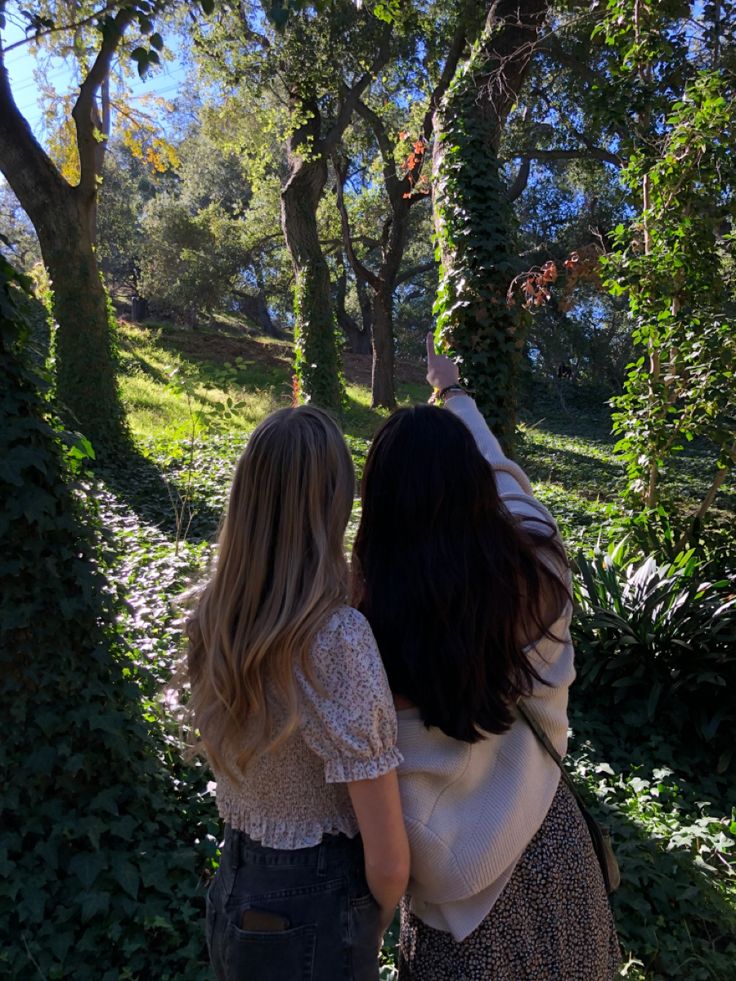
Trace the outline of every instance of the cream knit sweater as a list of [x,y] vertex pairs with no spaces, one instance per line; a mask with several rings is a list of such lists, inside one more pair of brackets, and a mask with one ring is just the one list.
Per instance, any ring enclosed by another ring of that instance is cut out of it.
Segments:
[[[398,711],[399,729],[398,746],[405,760],[399,767],[400,790],[411,850],[411,876],[409,887],[413,912],[429,925],[450,932],[456,940],[463,940],[485,918],[508,881],[518,861],[547,814],[559,782],[559,770],[520,716],[503,735],[492,734],[472,745],[448,737],[438,729],[424,727],[417,708]],[[574,676],[573,651],[569,633],[570,604],[550,630],[560,641],[542,638],[531,653],[534,667],[550,686],[536,684],[526,708],[537,718],[561,755],[567,747],[567,693]],[[505,457],[470,396],[453,396],[446,407],[466,423],[480,448],[495,470],[499,492],[509,510],[518,515],[539,516],[552,520],[544,507],[534,499],[528,479],[519,466]]]

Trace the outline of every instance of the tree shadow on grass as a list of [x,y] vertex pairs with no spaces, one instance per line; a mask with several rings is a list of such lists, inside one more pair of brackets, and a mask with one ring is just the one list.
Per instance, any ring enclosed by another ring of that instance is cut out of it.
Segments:
[[216,536],[223,510],[221,501],[210,501],[194,487],[186,493],[181,481],[155,461],[144,455],[131,445],[117,457],[105,459],[96,469],[96,474],[117,500],[134,512],[140,523],[156,527],[163,535],[174,540],[186,540],[197,543],[213,540]]
[[588,487],[595,487],[595,496],[606,496],[606,488],[611,488],[620,480],[623,472],[621,466],[565,447],[552,447],[538,446],[527,440],[520,448],[519,458],[521,465],[525,467],[532,481],[551,481],[565,485]]

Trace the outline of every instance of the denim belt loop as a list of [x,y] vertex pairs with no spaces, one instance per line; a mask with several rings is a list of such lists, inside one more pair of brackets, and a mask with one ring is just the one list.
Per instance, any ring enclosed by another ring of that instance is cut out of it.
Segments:
[[242,864],[241,851],[242,838],[239,832],[226,825],[223,846],[221,853],[218,874],[223,897],[226,901],[230,896],[234,887],[237,872]]
[[322,879],[326,876],[328,869],[328,849],[324,838],[318,847],[317,864],[317,876]]

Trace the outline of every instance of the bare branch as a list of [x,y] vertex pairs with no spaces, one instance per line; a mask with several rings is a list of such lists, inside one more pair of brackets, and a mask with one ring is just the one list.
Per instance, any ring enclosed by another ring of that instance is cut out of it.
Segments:
[[436,262],[432,259],[409,268],[395,278],[395,286],[398,286],[413,279],[414,277],[433,270],[436,268]]
[[514,158],[522,160],[553,160],[576,159],[597,159],[620,168],[622,164],[621,158],[605,149],[593,146],[588,147],[564,149],[565,148],[545,149],[533,148],[513,154]]
[[531,157],[524,157],[521,161],[517,175],[507,191],[507,198],[509,202],[515,201],[523,192],[526,188],[530,174],[531,166]]
[[357,278],[369,283],[374,288],[378,288],[380,281],[379,277],[365,266],[358,258],[355,252],[343,191],[347,168],[345,162],[340,160],[337,152],[333,151],[332,160],[336,176],[336,195],[337,205],[341,220],[343,243],[349,261]]
[[76,31],[81,27],[93,22],[105,14],[119,6],[118,0],[111,0],[104,7],[90,15],[77,21],[62,25],[55,25],[44,30],[35,32],[23,39],[13,43],[5,48],[5,53],[9,53],[16,49],[31,43],[35,43],[40,39],[49,35],[66,31]]

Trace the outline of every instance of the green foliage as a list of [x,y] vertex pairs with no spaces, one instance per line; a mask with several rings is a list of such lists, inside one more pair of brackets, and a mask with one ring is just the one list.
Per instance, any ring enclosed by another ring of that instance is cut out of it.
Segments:
[[475,46],[466,64],[458,71],[443,102],[439,159],[435,190],[437,237],[437,256],[440,261],[440,279],[434,311],[437,316],[438,345],[457,356],[462,381],[474,395],[485,418],[507,450],[513,445],[516,403],[516,384],[523,342],[520,315],[506,307],[506,290],[516,271],[516,263],[509,253],[510,213],[494,147],[494,123],[478,107],[478,76],[488,69],[485,35]]
[[238,248],[237,227],[215,203],[193,214],[185,204],[164,194],[160,195],[149,204],[143,224],[143,242],[141,246],[141,265],[140,288],[155,312],[168,315],[173,314],[194,323],[200,314],[212,312],[221,306],[234,284],[241,256]]
[[298,385],[298,399],[339,412],[342,404],[344,387],[338,351],[343,338],[337,326],[331,305],[324,305],[324,282],[329,276],[326,264],[323,259],[306,265],[295,277],[295,375]]
[[707,748],[718,773],[736,765],[733,755],[733,727],[736,722],[736,703],[732,696],[736,680],[736,602],[733,579],[709,579],[707,567],[690,551],[680,554],[674,561],[659,565],[652,556],[642,561],[626,561],[622,547],[590,560],[580,555],[576,561],[581,575],[576,585],[579,607],[574,633],[578,667],[577,686],[587,705],[607,708],[630,727],[654,724],[682,732],[690,748],[694,742]]
[[[625,878],[613,906],[626,957],[632,959],[626,976],[637,980],[677,978],[731,981],[736,893],[734,859],[733,781],[716,773],[712,743],[699,752],[694,740],[674,740],[687,725],[624,725],[619,705],[612,707],[578,684],[571,691],[572,762],[603,822],[612,826]],[[130,472],[122,463],[114,475],[110,461],[98,471],[108,485],[144,491],[133,512],[117,493],[104,492],[101,503],[105,524],[114,534],[119,561],[114,572],[128,599],[122,629],[140,667],[142,684],[149,695],[167,678],[178,657],[182,612],[171,601],[206,565],[229,480],[248,427],[269,410],[268,393],[288,393],[291,367],[290,345],[266,345],[239,334],[228,352],[230,367],[218,362],[215,351],[234,336],[210,333],[191,355],[191,343],[199,338],[189,332],[161,328],[155,333],[127,327],[124,335],[129,366],[161,373],[160,386],[166,382],[165,360],[179,354],[183,372],[214,385],[219,398],[227,391],[235,401],[267,393],[250,407],[248,421],[229,419],[227,432],[210,432],[195,445],[193,471],[188,471],[185,441],[178,459],[171,448],[177,427],[186,420],[186,395],[165,390],[169,401],[156,430],[146,427],[149,456],[182,491],[191,475],[193,518],[188,537],[176,556],[171,505],[154,470]],[[580,542],[583,535],[596,537],[605,501],[610,501],[619,465],[612,456],[605,393],[580,386],[571,396],[572,415],[564,414],[553,398],[543,399],[535,386],[526,400],[528,422],[520,453],[544,499]],[[359,471],[372,433],[386,414],[370,410],[367,387],[352,385],[344,420],[349,444]],[[171,767],[184,786],[193,816],[216,831],[217,822],[203,771]],[[395,979],[395,947],[389,942],[382,956],[381,978]],[[398,375],[402,401],[422,399],[426,389],[404,383]],[[278,362],[268,362],[264,351],[285,349]],[[360,511],[356,502],[347,535],[354,533]],[[139,406],[130,404],[129,415],[134,422],[143,418]],[[139,391],[126,388],[129,399],[140,398]],[[693,473],[704,468],[695,458]]]
[[571,723],[573,734],[568,758],[594,812],[611,830],[622,873],[622,885],[611,901],[625,960],[624,976],[642,981],[663,981],[674,978],[703,981],[730,981],[736,950],[736,813],[733,809],[733,781],[714,776],[709,752],[699,757],[689,745],[687,752],[667,735],[674,731],[646,726],[628,727],[604,706],[582,705],[577,684],[571,692]]
[[[615,398],[614,430],[620,438],[616,448],[627,465],[626,501],[633,515],[670,507],[659,481],[669,462],[691,440],[703,436],[717,448],[716,470],[706,493],[686,524],[675,529],[680,545],[698,542],[704,517],[736,459],[736,400],[733,381],[736,371],[736,342],[733,324],[734,300],[728,289],[727,268],[736,170],[732,149],[736,119],[732,77],[720,71],[698,69],[662,108],[663,118],[651,132],[640,132],[621,177],[639,201],[640,216],[627,227],[619,224],[614,233],[615,251],[604,263],[611,293],[627,297],[632,322],[635,359],[628,367],[623,394]],[[648,19],[633,36],[629,25],[608,32],[608,44],[627,42],[621,74],[635,76],[645,88],[665,54]]]
[[[29,287],[0,259],[0,481],[3,594],[0,599],[0,688],[7,717],[0,758],[3,793],[0,802],[0,858],[3,873],[0,885],[0,973],[9,978],[117,979],[122,978],[200,979],[205,976],[200,875],[214,856],[215,842],[163,764],[172,765],[172,752],[153,719],[143,720],[136,677],[143,678],[114,629],[120,606],[105,578],[93,511],[82,506],[83,484],[72,486],[36,375],[21,360],[18,291]],[[90,450],[89,444],[76,440],[66,456],[77,464]]]

